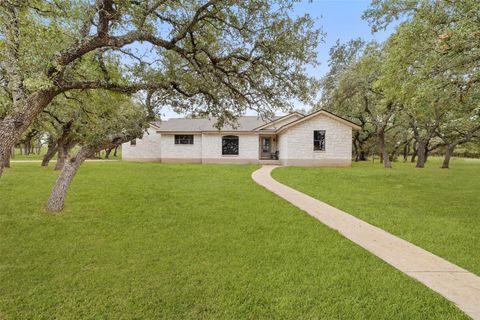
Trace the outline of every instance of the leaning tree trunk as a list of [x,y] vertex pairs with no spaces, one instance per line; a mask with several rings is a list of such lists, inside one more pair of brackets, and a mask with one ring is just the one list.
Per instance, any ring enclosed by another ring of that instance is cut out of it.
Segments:
[[455,146],[451,145],[448,145],[446,149],[446,151],[444,157],[443,163],[441,168],[449,168],[449,163],[454,150]]
[[66,162],[61,172],[51,193],[47,203],[46,210],[50,212],[58,212],[63,209],[66,196],[68,189],[80,166],[86,159],[94,154],[94,150],[88,146],[83,146],[77,154]]
[[384,168],[392,168],[392,166],[390,161],[389,156],[386,149],[385,142],[385,134],[384,130],[381,130],[378,134],[378,140],[382,158],[383,160]]
[[48,144],[48,148],[46,153],[44,156],[42,161],[41,166],[46,167],[48,166],[51,159],[53,158],[57,151],[57,143],[55,142],[51,142]]
[[65,164],[65,162],[68,156],[68,152],[66,144],[62,141],[63,142],[59,141],[57,144],[57,149],[58,153],[57,160],[54,170],[59,171],[57,170],[62,170]]
[[426,151],[427,143],[424,141],[419,141],[418,145],[417,154],[417,159],[416,168],[424,168],[426,159]]
[[3,172],[6,151],[12,148],[20,137],[31,124],[36,117],[51,101],[58,93],[56,90],[47,90],[45,91],[40,91],[30,95],[24,104],[15,106],[12,111],[5,116],[5,118],[0,121],[0,178]]
[[53,212],[57,212],[63,210],[65,199],[68,189],[80,166],[87,158],[91,157],[99,150],[116,146],[131,140],[136,137],[122,133],[108,136],[102,145],[95,147],[87,145],[81,147],[77,154],[66,162],[59,177],[58,178],[47,203],[46,210]]

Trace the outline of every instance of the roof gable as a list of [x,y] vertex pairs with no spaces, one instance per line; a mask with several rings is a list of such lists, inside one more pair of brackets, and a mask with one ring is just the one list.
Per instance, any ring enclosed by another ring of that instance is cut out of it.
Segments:
[[338,116],[332,113],[322,109],[321,109],[317,111],[309,114],[301,118],[291,122],[281,127],[277,130],[277,134],[291,127],[308,120],[318,116],[323,115],[342,123],[350,127],[355,130],[360,130],[361,128],[360,126],[348,120]]
[[273,120],[273,121],[266,123],[261,126],[254,129],[254,131],[265,130],[271,129],[275,130],[281,127],[286,124],[294,121],[299,119],[300,118],[304,117],[304,115],[298,112],[294,112],[292,113],[291,113]]

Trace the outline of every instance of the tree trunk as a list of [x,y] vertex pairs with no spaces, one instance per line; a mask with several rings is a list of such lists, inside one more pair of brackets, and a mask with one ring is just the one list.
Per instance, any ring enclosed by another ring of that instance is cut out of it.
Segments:
[[425,155],[424,159],[425,163],[427,162],[430,150],[429,149],[429,143],[426,143],[425,148]]
[[50,212],[58,212],[63,209],[65,200],[69,187],[79,168],[82,163],[89,157],[94,154],[94,150],[88,146],[83,146],[80,150],[76,155],[68,160],[65,164],[57,180],[55,185],[52,190],[46,206],[46,210]]
[[426,148],[427,143],[424,141],[419,141],[418,145],[417,154],[417,159],[416,168],[424,168],[425,164]]
[[362,150],[360,154],[360,161],[367,161],[368,153],[367,151]]
[[410,142],[409,142],[404,145],[403,154],[403,161],[406,162],[407,160],[410,147]]
[[66,144],[62,141],[59,141],[57,144],[57,149],[58,153],[57,160],[54,170],[59,171],[57,170],[62,170],[65,164],[65,162],[68,156],[68,152]]
[[355,162],[358,162],[359,160],[359,152],[356,140],[354,140],[353,143],[355,158]]
[[382,158],[383,160],[384,168],[392,168],[391,164],[385,145],[385,134],[384,130],[380,130],[378,134],[378,140]]
[[5,157],[4,160],[4,167],[6,168],[10,168],[10,162],[11,154],[12,150],[11,149],[7,151],[4,156]]
[[113,148],[109,148],[105,150],[105,159],[109,159],[110,154]]
[[411,163],[414,163],[415,162],[418,151],[417,145],[418,147],[418,142],[416,141],[414,141],[413,146],[413,150],[411,159]]
[[117,153],[118,147],[117,145],[114,149],[114,153],[113,156],[116,157],[117,157]]
[[53,212],[57,212],[62,210],[64,206],[64,201],[70,185],[80,166],[87,158],[91,157],[99,150],[116,146],[131,140],[135,137],[122,133],[120,134],[110,135],[103,144],[94,148],[94,147],[86,145],[81,147],[77,154],[66,162],[59,177],[58,178],[47,203],[46,210]]
[[15,147],[12,147],[11,149],[10,158],[12,159],[16,158],[15,157],[16,150]]
[[446,151],[444,157],[443,163],[441,168],[449,168],[449,163],[454,150],[455,146],[451,145],[448,145],[446,149]]
[[48,166],[51,159],[53,158],[57,151],[57,143],[55,142],[51,142],[48,144],[48,148],[46,153],[44,156],[42,161],[41,166],[46,167]]
[[30,95],[24,104],[21,106],[16,107],[0,121],[0,177],[2,176],[4,165],[5,153],[12,148],[20,137],[31,124],[38,114],[45,108],[46,108],[51,101],[58,93],[56,90],[47,90],[45,91],[40,91]]

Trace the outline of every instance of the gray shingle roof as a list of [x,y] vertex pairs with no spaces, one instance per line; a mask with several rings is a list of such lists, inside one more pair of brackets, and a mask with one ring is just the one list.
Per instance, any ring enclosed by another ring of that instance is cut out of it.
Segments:
[[[159,128],[158,131],[165,132],[189,132],[212,131],[217,131],[218,129],[214,127],[216,120],[214,119],[196,119],[174,118],[166,121],[156,122],[155,126]],[[275,115],[274,119],[268,120],[264,120],[257,116],[243,116],[238,118],[237,123],[234,127],[230,125],[226,125],[220,130],[225,131],[250,131],[269,122],[280,117]]]

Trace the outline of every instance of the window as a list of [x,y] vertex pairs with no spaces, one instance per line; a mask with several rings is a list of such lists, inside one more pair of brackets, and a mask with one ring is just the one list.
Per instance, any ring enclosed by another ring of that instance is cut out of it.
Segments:
[[175,144],[194,144],[194,136],[192,135],[175,135]]
[[222,155],[238,155],[239,153],[239,140],[238,136],[223,136],[222,139]]
[[313,147],[314,151],[325,151],[325,130],[315,130],[313,133]]
[[132,139],[130,142],[131,147],[132,146],[136,146],[136,139]]

